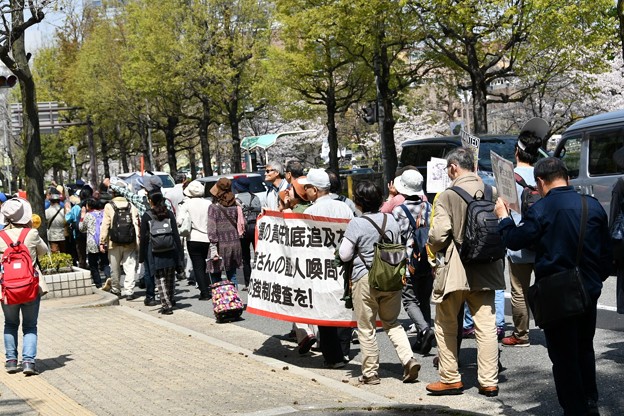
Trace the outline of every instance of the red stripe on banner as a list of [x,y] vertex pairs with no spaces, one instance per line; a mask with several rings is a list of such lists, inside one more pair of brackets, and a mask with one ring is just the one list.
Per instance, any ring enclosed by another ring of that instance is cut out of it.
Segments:
[[[245,310],[253,314],[266,317],[273,319],[306,324],[325,326],[346,327],[357,327],[357,321],[337,321],[313,319],[299,317],[295,317],[262,310],[247,306]],[[377,320],[376,323],[377,327],[382,327],[381,321]]]
[[[276,211],[265,210],[261,215],[288,219],[308,219],[316,221],[330,222],[339,223],[349,223],[350,219],[335,218],[318,216],[302,213],[284,213]],[[260,216],[257,218],[259,219],[262,217]]]

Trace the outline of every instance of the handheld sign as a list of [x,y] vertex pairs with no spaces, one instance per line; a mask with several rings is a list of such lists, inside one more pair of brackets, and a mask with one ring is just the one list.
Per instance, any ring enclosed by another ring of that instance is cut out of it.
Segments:
[[473,149],[474,154],[475,172],[478,167],[478,162],[480,142],[480,138],[471,134],[467,132],[462,129],[460,132],[461,141],[462,143],[462,147]]
[[491,151],[492,170],[495,178],[498,195],[508,204],[511,209],[517,212],[520,212],[520,207],[518,203],[518,197],[515,179],[514,176],[514,167],[512,162]]
[[432,157],[431,159],[427,164],[427,178],[426,187],[427,193],[438,193],[447,189],[451,182],[447,172],[447,160],[445,159]]

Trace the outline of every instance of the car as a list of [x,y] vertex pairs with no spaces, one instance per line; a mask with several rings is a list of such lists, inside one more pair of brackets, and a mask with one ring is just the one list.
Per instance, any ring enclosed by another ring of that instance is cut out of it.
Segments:
[[376,172],[371,168],[354,168],[352,169],[340,170],[339,173],[341,175],[350,175],[367,174],[371,174]]
[[162,187],[165,188],[172,188],[175,186],[175,182],[169,173],[165,172],[157,171],[146,171],[142,173],[139,171],[134,172],[124,173],[117,175],[117,178],[122,180],[131,186],[132,190],[136,192],[142,187],[138,184],[138,180],[141,176],[148,175],[157,175],[161,180],[163,184]]
[[580,193],[590,195],[599,200],[605,210],[609,214],[613,187],[615,183],[624,173],[624,169],[615,162],[613,155],[616,151],[624,146],[624,136],[622,132],[624,128],[624,110],[595,115],[576,122],[565,130],[554,152],[554,156],[564,161],[568,169],[570,179],[569,183]]
[[228,178],[234,182],[236,179],[244,177],[248,178],[250,183],[250,192],[254,193],[260,200],[262,206],[264,206],[266,201],[266,187],[264,183],[264,175],[257,173],[243,172],[245,173],[234,173],[210,176],[195,179],[205,184],[205,195],[208,196],[210,195],[209,191],[220,178]]
[[[461,137],[457,135],[455,136],[446,136],[430,138],[408,140],[402,143],[402,151],[400,161],[400,166],[406,166],[411,165],[417,167],[425,180],[424,188],[426,192],[427,163],[432,157],[443,158],[452,150],[462,146]],[[517,135],[482,135],[480,139],[478,170],[477,172],[486,184],[495,185],[495,179],[493,175],[490,157],[490,151],[493,151],[504,158],[515,163],[515,145],[517,141]],[[433,201],[434,194],[427,193],[428,200]],[[543,150],[539,153],[545,158],[549,155]]]

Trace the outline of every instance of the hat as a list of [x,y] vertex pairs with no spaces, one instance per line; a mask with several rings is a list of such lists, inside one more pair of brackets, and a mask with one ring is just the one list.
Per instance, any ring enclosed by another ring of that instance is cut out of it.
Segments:
[[205,186],[200,182],[196,180],[191,181],[186,187],[183,192],[184,195],[192,198],[195,197],[204,197],[205,193]]
[[[543,118],[535,117],[526,122],[522,127],[520,131],[520,135],[525,132],[530,132],[537,137],[541,138],[543,140],[546,136],[550,129],[549,125]],[[519,140],[519,147],[524,151],[524,144]]]
[[403,172],[401,176],[395,178],[394,182],[394,186],[399,193],[407,196],[420,195],[424,195],[423,188],[423,177],[418,170],[410,169]]
[[69,198],[70,203],[73,205],[81,204],[80,203],[80,199],[79,197],[75,195],[71,195]]
[[216,198],[218,202],[227,207],[231,206],[235,204],[235,198],[232,192],[231,187],[231,180],[226,178],[220,178],[210,190],[210,194]]
[[41,217],[37,214],[32,214],[32,220],[33,228],[39,228],[41,224]]
[[310,185],[324,190],[330,188],[330,183],[329,176],[324,169],[312,168],[304,179],[299,178],[299,184],[304,185]]
[[0,211],[4,217],[6,224],[26,225],[25,224],[32,220],[32,208],[29,202],[25,199],[17,197],[9,200],[2,204]]
[[250,188],[250,182],[248,178],[243,176],[244,177],[235,178],[232,183],[233,188],[238,192],[249,192]]
[[49,200],[52,201],[60,201],[61,199],[61,195],[57,189],[55,188],[51,188],[49,191]]
[[137,181],[141,187],[145,188],[149,192],[156,190],[156,188],[161,188],[163,184],[161,178],[156,175],[145,175],[138,178]]
[[0,193],[0,203],[3,203],[7,201],[8,199],[8,198],[5,193],[1,192]]
[[617,164],[620,169],[624,168],[624,147],[620,148],[614,152],[613,157],[614,162]]
[[297,197],[305,201],[309,200],[305,191],[304,185],[301,182],[301,180],[306,178],[306,176],[302,176],[293,180],[292,180],[291,184]]

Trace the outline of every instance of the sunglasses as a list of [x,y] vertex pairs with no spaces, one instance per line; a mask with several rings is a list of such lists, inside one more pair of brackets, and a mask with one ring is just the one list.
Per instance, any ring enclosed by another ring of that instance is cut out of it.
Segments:
[[275,172],[278,170],[274,169],[267,169],[266,168],[265,173],[269,174],[267,173]]

